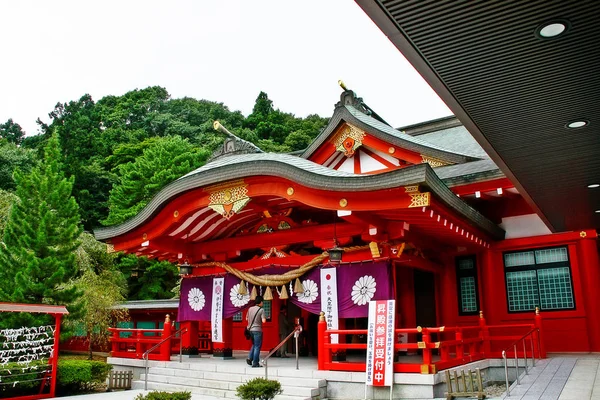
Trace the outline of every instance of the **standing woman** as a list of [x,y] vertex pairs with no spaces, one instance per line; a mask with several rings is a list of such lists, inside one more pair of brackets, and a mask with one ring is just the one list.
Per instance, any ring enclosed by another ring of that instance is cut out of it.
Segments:
[[247,326],[252,336],[252,346],[249,353],[248,359],[246,360],[247,364],[252,366],[253,368],[262,366],[259,364],[261,345],[262,347],[263,334],[262,327],[266,320],[263,308],[263,300],[262,296],[256,296],[255,305],[250,308],[246,316],[248,324]]

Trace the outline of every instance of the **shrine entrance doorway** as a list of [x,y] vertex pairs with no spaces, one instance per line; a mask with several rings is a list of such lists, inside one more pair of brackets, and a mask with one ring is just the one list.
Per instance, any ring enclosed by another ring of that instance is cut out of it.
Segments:
[[437,316],[435,290],[435,273],[414,269],[414,285],[415,301],[416,323],[417,326],[428,327],[437,326]]

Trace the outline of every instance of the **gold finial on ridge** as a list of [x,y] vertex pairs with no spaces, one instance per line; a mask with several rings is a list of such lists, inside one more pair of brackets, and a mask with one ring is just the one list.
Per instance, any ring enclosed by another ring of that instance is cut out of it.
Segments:
[[338,80],[338,83],[343,90],[348,90],[346,86],[342,80]]

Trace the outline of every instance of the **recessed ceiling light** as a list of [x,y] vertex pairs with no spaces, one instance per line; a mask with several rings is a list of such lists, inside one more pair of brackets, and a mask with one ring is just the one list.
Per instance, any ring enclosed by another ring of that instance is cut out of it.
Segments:
[[589,121],[585,120],[575,120],[569,122],[565,125],[567,128],[574,129],[581,128],[586,126],[589,125]]
[[570,24],[567,20],[557,19],[556,20],[548,21],[538,26],[535,31],[536,36],[542,39],[549,39],[556,38],[566,33],[570,26]]
[[590,188],[596,188],[600,187],[600,184],[591,184],[586,187]]

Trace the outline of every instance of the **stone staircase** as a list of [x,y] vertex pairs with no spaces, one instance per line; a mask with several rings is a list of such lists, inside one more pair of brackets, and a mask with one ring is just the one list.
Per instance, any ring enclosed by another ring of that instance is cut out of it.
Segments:
[[[200,395],[202,399],[210,400],[228,398],[236,398],[236,388],[247,381],[256,377],[265,377],[265,369],[246,367],[239,365],[167,362],[160,366],[150,366],[148,376],[148,390],[175,391],[189,391],[194,395]],[[326,396],[327,380],[304,377],[300,377],[295,369],[270,367],[268,371],[270,379],[280,381],[284,393],[275,397],[275,400],[323,400]],[[145,373],[141,373],[139,380],[133,380],[132,389],[144,389]]]

